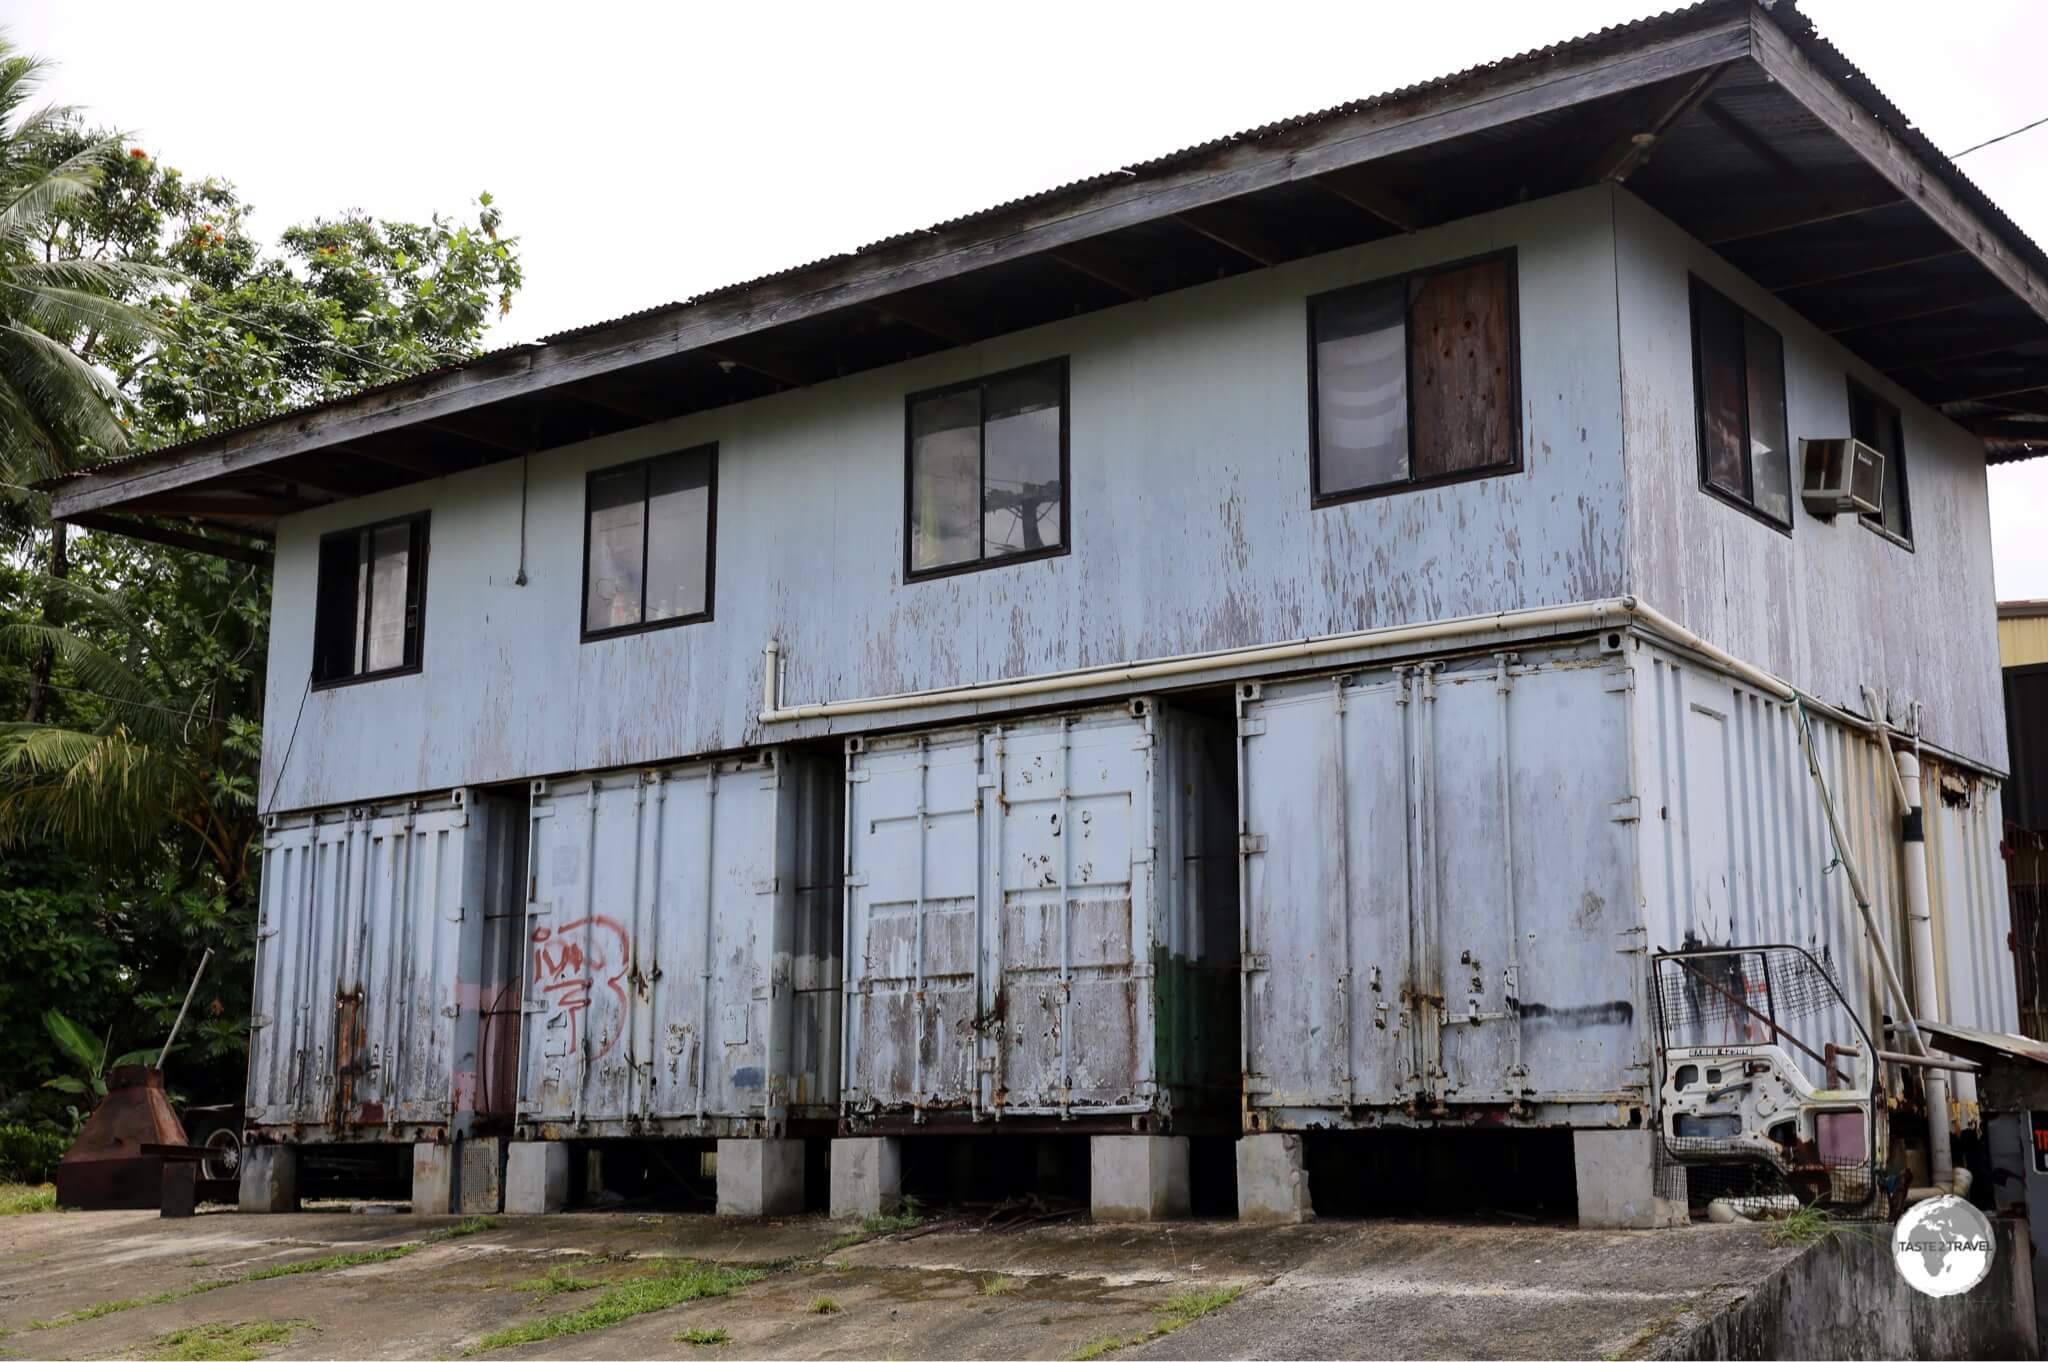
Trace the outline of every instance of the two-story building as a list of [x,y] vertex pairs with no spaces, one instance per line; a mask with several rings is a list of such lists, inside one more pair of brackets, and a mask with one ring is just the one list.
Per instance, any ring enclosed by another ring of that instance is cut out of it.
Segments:
[[[1303,1132],[1474,1126],[1573,1132],[1582,1219],[1620,1225],[1672,1219],[1656,1178],[1669,1020],[1652,957],[1676,948],[1797,946],[1837,983],[1865,1030],[1864,1123],[1889,1089],[1966,1135],[1974,1089],[1875,1061],[1910,1048],[1910,1014],[2011,1031],[2016,1009],[1998,845],[2004,748],[1985,469],[2048,438],[2048,259],[1787,3],[1709,0],[1685,10],[1195,147],[780,273],[96,468],[56,488],[56,514],[76,524],[276,564],[261,802],[268,813],[245,1205],[289,1205],[295,1147],[358,1138],[413,1143],[422,1205],[491,1204],[507,1159],[513,1208],[561,1205],[575,1142],[716,1138],[722,1210],[800,1205],[808,1142],[830,1138],[835,1209],[885,1204],[906,1140],[928,1132],[1090,1134],[1097,1213],[1155,1215],[1186,1207],[1189,1137],[1235,1136],[1246,1213],[1304,1212]],[[1870,513],[1808,502],[1809,442],[1849,436],[1882,456]],[[1924,776],[1924,819],[1892,771]]]

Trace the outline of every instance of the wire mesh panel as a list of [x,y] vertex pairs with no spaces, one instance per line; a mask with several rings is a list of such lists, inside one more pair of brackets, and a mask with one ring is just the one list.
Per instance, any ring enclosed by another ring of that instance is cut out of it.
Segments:
[[1665,1159],[1686,1168],[1689,1193],[1694,1201],[1728,1198],[1741,1213],[1787,1211],[1811,1204],[1850,1214],[1881,1207],[1884,1106],[1879,1095],[1877,1054],[1869,1035],[1824,964],[1796,946],[1680,951],[1657,956],[1654,963],[1662,1058],[1660,1131]]

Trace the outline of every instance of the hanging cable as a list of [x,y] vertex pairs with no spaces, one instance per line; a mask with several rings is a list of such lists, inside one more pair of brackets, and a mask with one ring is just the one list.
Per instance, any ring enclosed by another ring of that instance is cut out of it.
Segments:
[[1970,153],[2019,135],[2048,123],[2048,115],[2020,127],[1965,148],[1950,155],[1948,159],[1952,161]]

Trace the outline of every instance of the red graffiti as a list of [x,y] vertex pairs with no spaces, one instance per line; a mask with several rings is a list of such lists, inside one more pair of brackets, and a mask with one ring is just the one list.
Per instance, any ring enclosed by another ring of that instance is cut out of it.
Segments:
[[606,1006],[612,1023],[600,1029],[601,1044],[589,1058],[596,1059],[608,1052],[616,1043],[626,1015],[627,998],[622,982],[631,964],[631,942],[623,925],[606,916],[590,916],[562,924],[559,928],[536,926],[532,932],[532,983],[553,1010],[566,1015],[571,1051],[577,1047],[581,1015],[592,1007],[600,984],[609,994],[616,1007]]

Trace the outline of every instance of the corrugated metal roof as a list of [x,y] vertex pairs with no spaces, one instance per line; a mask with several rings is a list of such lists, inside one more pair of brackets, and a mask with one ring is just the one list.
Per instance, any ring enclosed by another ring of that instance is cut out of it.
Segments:
[[[236,426],[212,430],[178,443],[109,460],[40,485],[49,486],[144,459],[182,452],[226,436],[285,423],[312,413],[517,354],[595,334],[614,327],[731,298],[809,272],[850,263],[914,241],[989,222],[1116,182],[1160,176],[1223,150],[1286,135],[1496,72],[1655,30],[1707,9],[1740,7],[1747,0],[1698,0],[1691,4],[1459,70],[1440,77],[1209,139],[1162,155],[1009,200],[921,228],[887,236],[858,247],[672,301],[542,336],[538,342],[507,347]],[[1796,7],[1796,0],[1758,0],[1766,12],[1837,81],[1959,193],[2041,272],[2048,275],[2048,255],[1918,130]]]

